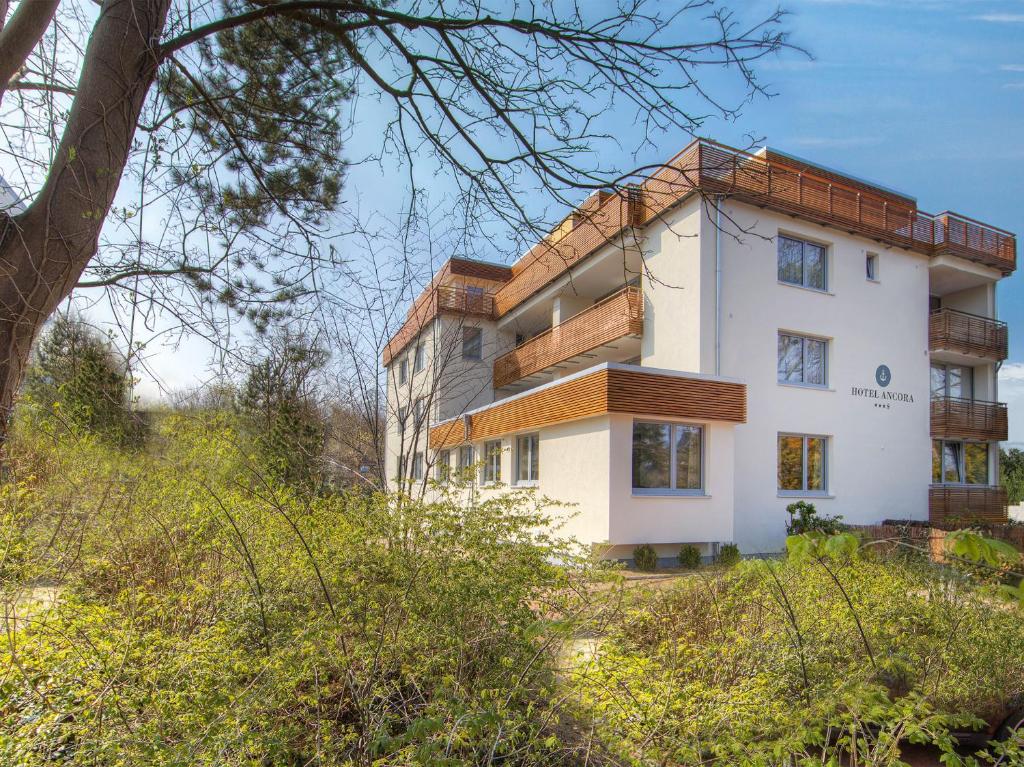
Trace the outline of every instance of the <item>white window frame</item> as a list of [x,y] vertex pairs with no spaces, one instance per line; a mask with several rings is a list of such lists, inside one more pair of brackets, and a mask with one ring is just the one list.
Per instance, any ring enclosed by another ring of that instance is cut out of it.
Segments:
[[[937,482],[933,479],[932,484],[950,487],[984,487],[992,485],[993,470],[992,463],[992,443],[980,440],[952,439],[944,439],[938,438],[932,440],[934,450],[934,443],[939,443],[940,459],[940,477]],[[986,483],[972,483],[967,481],[967,449],[969,445],[983,445],[986,449]],[[954,482],[945,482],[944,475],[945,446],[949,444],[957,444],[961,446],[957,470],[959,480]]]
[[424,455],[422,451],[416,451],[413,456],[411,479],[414,481],[419,481],[423,479],[424,475]]
[[[792,497],[830,497],[831,436],[822,434],[809,434],[789,432],[779,432],[776,437],[776,481],[779,496]],[[801,454],[802,466],[802,488],[798,490],[784,489],[778,486],[778,473],[781,456],[779,441],[782,437],[801,438],[802,442]],[[819,439],[824,440],[822,476],[822,490],[808,490],[808,464],[807,457],[809,439]]]
[[419,343],[415,345],[414,356],[413,373],[415,374],[421,372],[425,367],[425,343]]
[[[776,259],[776,274],[779,284],[806,289],[822,293],[828,293],[830,284],[830,270],[829,266],[830,254],[830,249],[827,244],[802,237],[779,232],[777,236]],[[800,243],[801,247],[801,282],[791,282],[782,278],[781,271],[781,250],[782,240]],[[806,256],[803,249],[807,244],[823,250],[822,262],[822,288],[807,283]]]
[[[630,464],[632,495],[661,496],[666,495],[700,497],[706,496],[707,429],[705,424],[690,422],[654,420],[650,419],[634,419],[631,429],[631,441]],[[669,426],[669,446],[670,450],[669,461],[669,487],[663,488],[639,488],[634,486],[633,479],[632,446],[632,429],[637,424],[643,424],[663,426]],[[677,448],[676,427],[698,428],[700,432],[700,480],[698,488],[677,488]]]
[[425,398],[419,397],[414,400],[413,409],[414,425],[419,428],[425,425],[425,417],[427,408]]
[[872,252],[867,252],[865,258],[866,279],[870,282],[880,282],[879,272],[880,264],[880,257],[878,253]]
[[435,479],[439,482],[445,482],[450,479],[451,461],[451,451],[447,449],[443,449],[437,452],[435,467]]
[[[483,354],[483,329],[475,326],[464,326],[462,329],[462,359],[470,361],[478,361],[482,360]],[[467,354],[467,331],[475,331],[477,342],[477,352],[475,356]]]
[[403,385],[407,383],[408,379],[408,356],[404,356],[399,360],[398,367],[398,381],[399,385]]
[[487,485],[493,485],[501,482],[502,441],[498,439],[487,441],[483,444],[483,465],[481,469],[481,483]]
[[404,406],[398,406],[397,413],[398,431],[400,435],[405,435],[408,418],[408,408]]
[[[460,475],[475,464],[475,452],[473,444],[467,444],[459,447],[457,455],[457,470]],[[468,461],[466,459],[468,452]]]
[[[539,485],[539,474],[540,470],[539,449],[540,440],[538,432],[520,434],[515,437],[515,469],[514,473],[515,485],[523,487],[534,486]],[[525,479],[520,478],[520,470],[523,459],[521,441],[525,439],[534,440],[529,444],[536,445],[528,451],[529,453],[527,467],[533,462],[529,460],[535,449],[537,456],[537,470],[536,475]]]
[[[777,362],[776,366],[777,382],[781,385],[820,389],[829,389],[831,342],[828,338],[780,329],[777,334]],[[780,361],[778,357],[779,343],[783,336],[800,339],[801,343],[801,375],[805,380],[807,367],[806,340],[824,343],[823,378],[822,384],[805,381],[807,380],[795,381],[784,380],[780,377],[779,366]]]

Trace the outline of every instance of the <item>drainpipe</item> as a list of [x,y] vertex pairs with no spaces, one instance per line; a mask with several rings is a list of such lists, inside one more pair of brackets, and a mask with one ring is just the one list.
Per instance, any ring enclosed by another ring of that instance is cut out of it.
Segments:
[[721,268],[720,236],[721,232],[721,207],[723,195],[716,195],[715,248],[716,276],[716,314],[715,337],[715,376],[721,375],[721,321],[722,317],[721,298],[722,273]]

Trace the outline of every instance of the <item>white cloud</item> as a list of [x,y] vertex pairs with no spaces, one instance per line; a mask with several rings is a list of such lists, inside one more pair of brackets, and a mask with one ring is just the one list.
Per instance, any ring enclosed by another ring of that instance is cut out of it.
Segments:
[[1000,71],[1017,72],[1024,72],[1024,64],[1004,64],[999,67]]
[[1024,23],[1024,14],[1006,13],[989,13],[977,15],[970,17],[973,20],[995,23]]
[[1024,89],[1024,80],[1019,82],[1012,82],[1003,84],[1002,88],[1006,89],[1015,90]]

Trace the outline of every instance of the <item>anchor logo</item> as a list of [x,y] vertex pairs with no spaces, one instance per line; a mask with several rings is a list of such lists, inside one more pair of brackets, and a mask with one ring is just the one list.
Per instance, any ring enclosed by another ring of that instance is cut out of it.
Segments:
[[876,382],[883,388],[887,387],[891,381],[891,370],[884,364],[877,367],[875,376]]

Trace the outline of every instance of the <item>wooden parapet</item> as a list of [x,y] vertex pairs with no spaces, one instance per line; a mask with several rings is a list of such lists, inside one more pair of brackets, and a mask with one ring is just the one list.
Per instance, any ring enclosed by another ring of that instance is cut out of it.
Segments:
[[429,444],[432,449],[441,449],[469,441],[477,441],[516,432],[531,430],[564,422],[611,413],[628,413],[656,417],[744,423],[746,419],[746,388],[744,384],[699,376],[674,375],[615,365],[602,365],[596,369],[526,392],[472,412],[463,417],[439,424],[430,430]]

